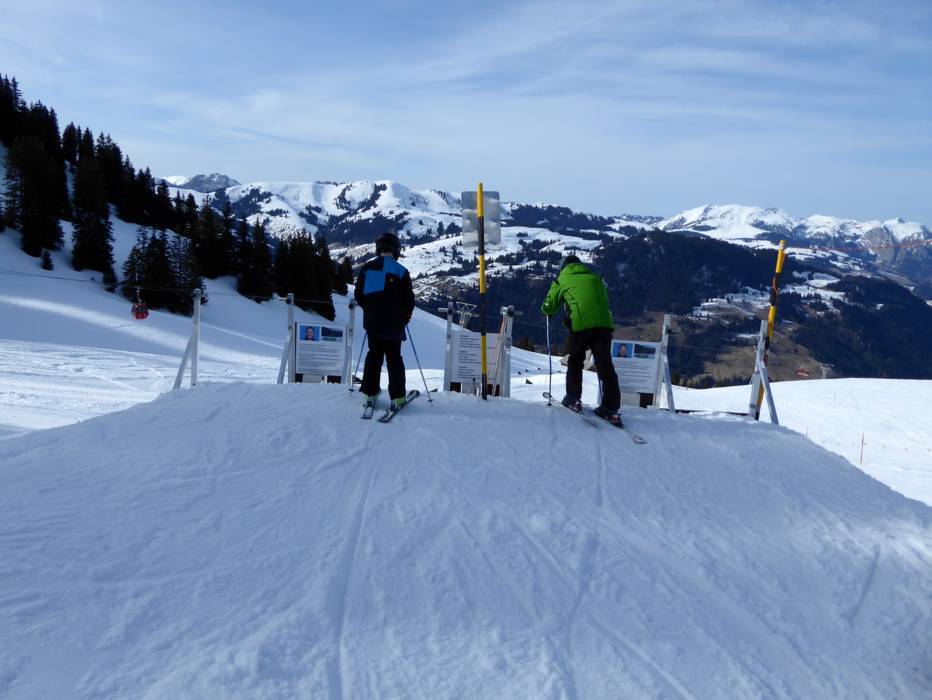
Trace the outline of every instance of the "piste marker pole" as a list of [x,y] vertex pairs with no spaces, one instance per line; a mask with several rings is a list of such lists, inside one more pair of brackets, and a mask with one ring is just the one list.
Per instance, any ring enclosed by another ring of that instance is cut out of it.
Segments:
[[484,199],[483,183],[479,181],[477,191],[477,205],[479,269],[479,305],[481,348],[481,396],[483,400],[487,400],[488,375],[487,352],[486,319],[486,292],[485,267]]
[[[769,352],[774,332],[779,293],[779,287],[786,254],[786,240],[781,240],[779,246],[775,272],[772,282],[770,293],[770,306],[768,317],[767,335],[766,335],[763,360],[766,366],[768,360]],[[761,385],[757,399],[757,407],[755,420],[759,420],[762,405],[764,397],[764,389]]]

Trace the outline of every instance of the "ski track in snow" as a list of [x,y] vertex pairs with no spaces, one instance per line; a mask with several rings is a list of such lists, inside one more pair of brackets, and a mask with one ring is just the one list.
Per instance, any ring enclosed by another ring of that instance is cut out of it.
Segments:
[[[205,695],[287,697],[770,697],[890,695],[892,688],[929,689],[917,675],[928,647],[932,519],[927,508],[901,498],[793,433],[766,425],[639,412],[628,419],[652,444],[638,447],[607,425],[593,431],[563,409],[444,395],[411,407],[389,426],[358,420],[359,396],[340,387],[217,384],[175,394],[82,424],[0,442],[0,455],[13,487],[0,496],[0,542],[7,568],[0,581],[0,674],[11,698],[47,695],[94,697]],[[56,468],[55,454],[68,454],[68,472]],[[68,661],[49,674],[52,653]],[[897,543],[888,555],[876,556],[885,542]],[[468,425],[484,437],[479,451]],[[108,445],[103,463],[93,445]],[[796,468],[788,456],[806,455]]]

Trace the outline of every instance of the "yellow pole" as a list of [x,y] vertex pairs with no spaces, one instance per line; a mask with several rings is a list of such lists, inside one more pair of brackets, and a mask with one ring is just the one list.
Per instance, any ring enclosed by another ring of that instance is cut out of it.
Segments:
[[483,400],[487,399],[488,375],[487,352],[486,319],[486,297],[484,233],[484,198],[483,183],[479,181],[477,191],[477,213],[479,248],[479,283],[480,299],[479,308],[481,344],[481,395]]
[[[779,246],[775,272],[772,282],[770,294],[770,306],[768,317],[767,336],[765,340],[764,359],[765,366],[768,361],[770,346],[773,338],[778,301],[780,280],[782,274],[786,253],[786,240],[781,240]],[[761,409],[764,396],[764,389],[761,385],[757,400],[757,409],[755,418],[759,419]]]

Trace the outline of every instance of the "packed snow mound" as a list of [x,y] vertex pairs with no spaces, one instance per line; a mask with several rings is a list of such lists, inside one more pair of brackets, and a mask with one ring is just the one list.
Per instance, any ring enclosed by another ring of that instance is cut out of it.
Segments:
[[0,559],[0,697],[404,697],[409,698],[618,697],[926,697],[932,690],[929,635],[932,558],[932,509],[902,497],[795,433],[768,425],[631,411],[627,420],[650,444],[639,447],[610,425],[591,426],[562,408],[454,395],[420,398],[389,425],[359,421],[359,396],[338,385],[205,385],[86,422],[0,442]]

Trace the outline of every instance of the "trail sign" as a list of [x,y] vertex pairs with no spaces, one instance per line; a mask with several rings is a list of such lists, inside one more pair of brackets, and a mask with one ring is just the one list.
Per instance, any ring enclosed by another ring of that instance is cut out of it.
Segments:
[[[478,222],[477,191],[463,191],[461,195],[462,217],[462,239],[464,247],[475,248],[479,247]],[[484,236],[486,245],[492,245],[501,243],[501,206],[499,192],[485,190],[483,194],[484,216]]]

